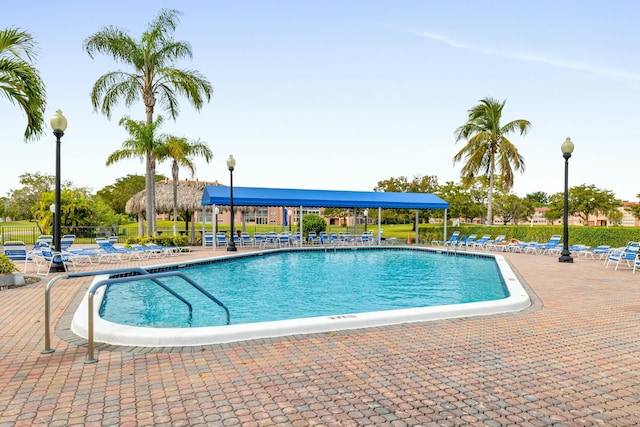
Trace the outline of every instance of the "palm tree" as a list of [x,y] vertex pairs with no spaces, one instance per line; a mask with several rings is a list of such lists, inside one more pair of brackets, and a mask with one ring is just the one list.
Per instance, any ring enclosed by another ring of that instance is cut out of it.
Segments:
[[488,177],[489,183],[487,201],[487,218],[489,225],[493,224],[492,204],[493,192],[496,182],[496,175],[498,175],[498,182],[504,191],[508,191],[513,187],[514,171],[524,172],[525,168],[524,158],[519,154],[517,149],[506,136],[510,133],[519,129],[520,135],[525,135],[532,125],[529,121],[521,119],[512,121],[503,126],[499,124],[506,101],[500,102],[492,98],[488,97],[478,101],[481,102],[469,111],[468,122],[456,129],[456,142],[466,138],[467,143],[453,158],[454,164],[464,158],[466,162],[461,170],[462,183],[466,185],[471,182],[480,174],[484,174]]
[[0,30],[0,95],[8,99],[11,103],[16,104],[23,110],[27,117],[27,125],[24,135],[26,141],[35,139],[43,133],[43,118],[46,106],[45,86],[38,72],[31,63],[35,60],[37,44],[34,39],[29,33],[13,28]]
[[120,120],[119,124],[124,127],[131,137],[122,143],[122,148],[110,154],[105,164],[109,166],[123,159],[140,158],[146,160],[146,177],[147,175],[146,199],[147,235],[151,236],[155,235],[155,209],[151,209],[149,205],[149,200],[153,199],[151,191],[154,191],[155,185],[151,186],[151,190],[148,187],[149,176],[155,184],[156,160],[162,146],[162,140],[159,138],[155,138],[156,129],[160,126],[163,120],[160,115],[156,120],[150,124],[142,121],[135,121],[125,117]]
[[[100,76],[92,88],[91,99],[94,108],[110,118],[113,109],[121,100],[128,107],[141,98],[145,106],[146,124],[151,125],[156,104],[168,113],[174,121],[179,113],[177,95],[183,95],[197,110],[201,109],[205,101],[209,102],[213,89],[208,80],[195,70],[184,70],[174,67],[178,59],[192,58],[191,46],[187,42],[174,40],[173,35],[181,12],[169,9],[162,9],[155,20],[151,22],[139,40],[134,39],[124,30],[112,26],[106,27],[84,40],[84,48],[92,59],[97,52],[109,55],[116,61],[132,67],[132,71],[112,71]],[[147,210],[148,219],[155,221],[155,211],[154,178],[148,174],[146,178]]]
[[177,193],[179,173],[179,167],[182,166],[188,169],[192,177],[195,173],[195,166],[192,160],[192,156],[199,156],[204,157],[207,163],[210,161],[213,156],[212,152],[206,143],[199,141],[190,141],[186,138],[173,136],[164,136],[163,144],[160,148],[158,155],[158,160],[172,159],[173,198],[173,235],[177,236],[177,210],[178,198]]

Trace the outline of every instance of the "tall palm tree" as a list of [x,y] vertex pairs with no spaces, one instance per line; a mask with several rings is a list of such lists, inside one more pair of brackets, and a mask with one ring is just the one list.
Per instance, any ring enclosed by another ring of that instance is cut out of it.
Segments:
[[493,225],[492,201],[497,174],[501,187],[507,192],[513,187],[514,171],[524,172],[525,168],[524,158],[519,154],[517,149],[506,136],[512,132],[519,130],[520,135],[526,135],[531,125],[529,121],[521,119],[511,121],[502,127],[500,123],[502,113],[506,100],[501,102],[489,97],[479,100],[480,103],[470,110],[467,123],[457,128],[455,132],[457,142],[464,138],[468,142],[453,158],[454,164],[464,158],[466,162],[461,169],[461,176],[463,184],[467,184],[480,174],[488,175],[489,184],[487,200],[487,218],[489,225]]
[[195,173],[195,166],[192,159],[195,156],[204,157],[207,163],[211,160],[213,154],[209,147],[205,142],[198,141],[190,141],[186,138],[167,135],[163,137],[163,144],[160,148],[158,155],[158,160],[162,161],[166,159],[171,159],[172,163],[173,195],[173,235],[177,236],[177,193],[179,173],[180,166],[187,168],[193,177]]
[[[152,124],[156,103],[175,120],[179,112],[177,96],[182,95],[198,110],[210,100],[213,89],[208,80],[195,70],[184,70],[174,67],[179,59],[192,58],[191,46],[188,42],[174,40],[173,35],[181,13],[171,9],[162,9],[156,18],[150,24],[139,40],[132,38],[125,30],[109,26],[90,36],[84,42],[84,48],[92,59],[96,53],[111,55],[115,61],[133,68],[130,72],[118,70],[107,73],[98,78],[91,92],[91,100],[94,108],[110,118],[113,108],[122,100],[126,106],[131,106],[136,100],[142,100],[145,106],[147,125]],[[147,208],[147,216],[155,218],[154,178],[148,174],[146,178]]]
[[[143,121],[134,121],[127,117],[123,117],[118,124],[124,127],[131,137],[122,143],[122,148],[110,154],[105,164],[109,166],[123,159],[140,158],[146,160],[146,176],[151,178],[155,183],[156,160],[162,146],[162,140],[155,137],[156,129],[161,125],[163,120],[159,115],[156,120],[150,124]],[[154,191],[155,185],[150,190],[147,184],[146,191],[146,205],[147,235],[151,236],[155,235],[155,209],[150,209],[149,203],[149,199],[154,199],[149,191]]]
[[10,102],[19,106],[27,116],[27,126],[24,133],[25,141],[36,139],[43,133],[43,118],[46,106],[46,95],[45,86],[37,70],[32,64],[36,56],[37,45],[34,39],[29,33],[12,28],[0,30],[0,96],[7,98]]

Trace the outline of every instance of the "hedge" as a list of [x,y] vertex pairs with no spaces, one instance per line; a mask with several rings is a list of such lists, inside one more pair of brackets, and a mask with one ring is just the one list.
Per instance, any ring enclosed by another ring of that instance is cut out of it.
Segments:
[[[549,241],[550,237],[555,234],[563,235],[563,225],[543,226],[530,226],[526,225],[508,226],[461,225],[461,226],[447,226],[447,238],[455,231],[459,231],[461,235],[468,236],[476,233],[478,239],[485,234],[490,234],[492,239],[499,235],[505,235],[507,239],[515,238],[520,241],[529,242],[534,241],[542,243]],[[640,242],[640,227],[603,227],[569,226],[569,245],[581,244],[593,247],[604,245],[615,247],[625,246],[629,242]],[[420,242],[429,244],[431,241],[443,241],[443,225],[420,225],[419,230]]]

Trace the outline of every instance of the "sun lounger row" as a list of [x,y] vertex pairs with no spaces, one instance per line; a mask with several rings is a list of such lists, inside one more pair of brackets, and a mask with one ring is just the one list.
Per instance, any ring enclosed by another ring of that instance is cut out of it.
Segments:
[[[278,233],[273,232],[267,233],[256,233],[252,236],[243,232],[238,236],[234,236],[234,245],[238,247],[269,248],[276,248],[300,246],[301,240],[300,233],[293,233],[288,232]],[[307,238],[302,241],[303,245],[372,245],[377,242],[373,235],[373,230],[359,235],[353,235],[347,232],[333,233],[319,232],[321,233],[310,232]],[[214,235],[205,235],[204,240],[206,246],[211,246],[215,242],[215,247],[225,247],[229,245],[229,241],[225,233],[217,233],[214,240]]]

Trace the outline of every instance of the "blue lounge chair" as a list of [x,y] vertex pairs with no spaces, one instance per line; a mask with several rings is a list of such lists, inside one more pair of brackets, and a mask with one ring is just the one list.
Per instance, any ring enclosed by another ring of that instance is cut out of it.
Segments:
[[504,235],[499,235],[493,240],[489,240],[486,245],[487,249],[492,250],[503,250],[503,246],[505,246],[505,242],[506,236]]
[[441,245],[445,246],[448,246],[457,242],[458,237],[460,233],[459,231],[454,231],[448,240],[444,241],[438,240],[432,240],[430,244],[435,245],[439,246]]
[[61,251],[65,251],[69,250],[75,241],[76,236],[71,234],[69,235],[63,235],[60,241],[60,249]]
[[486,248],[490,239],[491,235],[483,235],[480,239],[473,241],[470,246],[474,247],[475,248]]
[[460,235],[460,232],[458,231],[454,231],[456,232],[453,232],[449,239],[443,243],[443,246],[448,247],[453,246],[457,246],[458,244],[458,239]]
[[226,246],[228,245],[228,241],[225,234],[223,233],[217,233],[216,236],[216,246],[219,247]]
[[617,270],[622,263],[626,264],[626,268],[633,268],[637,259],[640,248],[640,243],[630,242],[626,247],[621,250],[611,252],[608,257],[605,263],[605,268],[608,268],[610,264],[615,264],[614,270]]
[[538,254],[545,254],[554,255],[558,253],[559,249],[562,245],[560,245],[561,235],[552,235],[549,241],[545,244],[541,244],[534,248],[534,252]]
[[241,235],[241,245],[244,247],[250,247],[254,246],[254,242],[253,239],[248,232],[242,232]]
[[31,252],[31,255],[37,268],[36,274],[41,275],[48,276],[51,267],[54,262],[61,263],[64,267],[65,271],[69,271],[68,266],[70,263],[76,271],[76,268],[73,257],[71,256],[50,250],[42,249],[43,250]]
[[26,248],[25,243],[21,241],[6,241],[4,244],[4,254],[8,256],[14,263],[20,262],[24,262],[24,271],[26,274],[28,264],[34,260],[27,251]]

